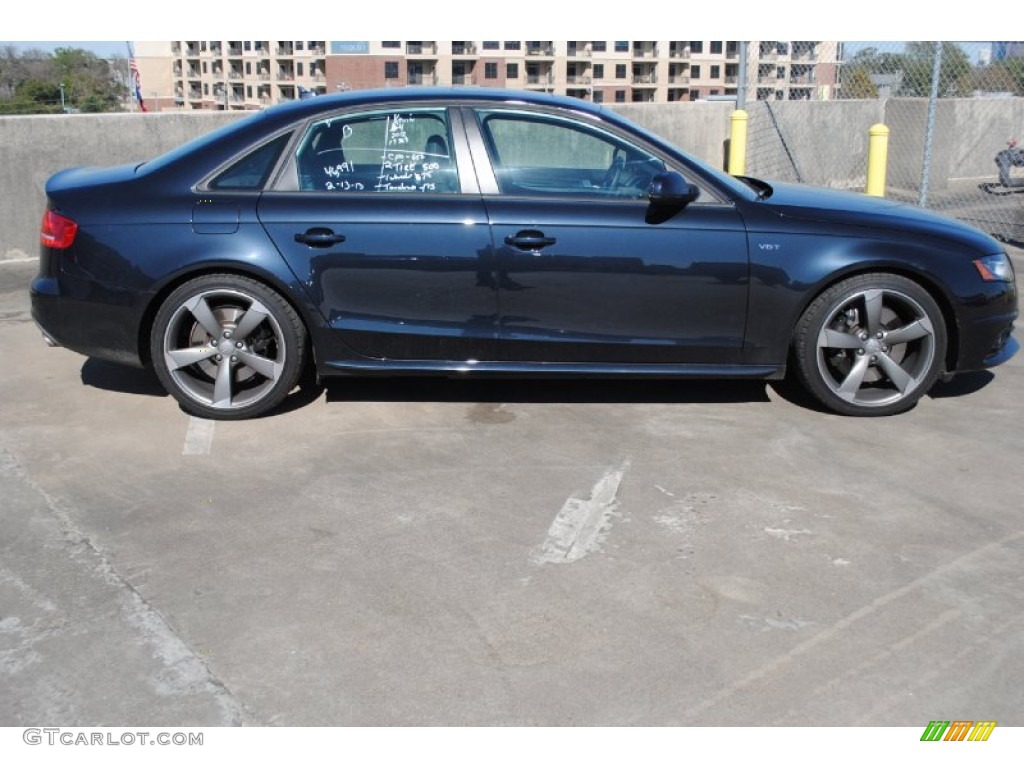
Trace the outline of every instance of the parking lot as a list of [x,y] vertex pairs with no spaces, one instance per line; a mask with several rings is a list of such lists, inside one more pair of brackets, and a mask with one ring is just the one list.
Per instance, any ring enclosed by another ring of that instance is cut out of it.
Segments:
[[27,289],[35,262],[0,263],[0,660],[0,724],[287,725],[926,725],[931,719],[984,719],[1024,726],[1024,525],[1021,517],[1023,358],[941,385],[908,414],[884,419],[848,419],[824,413],[788,386],[749,382],[338,380],[262,420],[212,423],[187,417],[150,375],[46,347],[30,318]]

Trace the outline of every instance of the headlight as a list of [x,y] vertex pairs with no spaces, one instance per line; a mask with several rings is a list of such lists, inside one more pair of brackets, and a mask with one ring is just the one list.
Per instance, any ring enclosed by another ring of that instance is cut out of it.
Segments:
[[1014,271],[1009,257],[1004,253],[978,258],[973,262],[983,280],[988,281],[995,281],[1014,282]]

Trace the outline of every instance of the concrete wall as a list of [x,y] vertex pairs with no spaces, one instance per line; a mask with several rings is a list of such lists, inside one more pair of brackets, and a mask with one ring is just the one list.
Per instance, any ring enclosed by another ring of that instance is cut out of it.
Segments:
[[686,152],[718,168],[724,168],[724,143],[729,134],[730,116],[735,107],[731,102],[678,102],[669,104],[649,103],[611,104],[606,105],[617,113],[668,140]]
[[[45,202],[43,186],[47,178],[59,169],[79,165],[110,165],[147,160],[245,113],[197,112],[182,113],[0,117],[0,259],[35,255],[38,251],[38,226]],[[748,106],[751,116],[748,173],[783,180],[796,180],[795,168],[807,184],[863,189],[868,127],[882,120],[890,126],[889,179],[891,189],[915,190],[920,183],[927,101],[920,99],[893,99],[886,101],[773,102],[770,115],[764,103]],[[930,188],[941,192],[950,179],[996,180],[994,156],[1012,135],[1024,140],[1024,98],[943,100],[939,104]],[[617,112],[664,137],[699,158],[721,169],[732,104],[722,102],[608,105]]]
[[194,112],[188,113],[61,115],[0,117],[0,237],[0,258],[16,258],[37,255],[39,226],[45,204],[44,183],[50,175],[64,168],[85,165],[103,166],[145,161],[238,117],[244,113]]
[[876,100],[860,101],[799,101],[750,103],[747,108],[749,114],[747,171],[749,175],[771,179],[842,188],[863,188],[865,184],[868,131],[871,125],[884,121],[884,102]]

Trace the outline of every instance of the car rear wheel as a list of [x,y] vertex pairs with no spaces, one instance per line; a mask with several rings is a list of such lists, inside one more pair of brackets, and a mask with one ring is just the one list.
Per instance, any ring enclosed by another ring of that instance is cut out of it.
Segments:
[[805,311],[798,324],[794,342],[794,350],[800,378],[808,390],[827,407],[842,414],[858,416],[880,416],[898,413],[909,409],[931,388],[941,371],[946,351],[946,327],[941,311],[929,293],[915,282],[897,275],[879,273],[861,275],[843,281],[823,292]]
[[152,360],[157,375],[163,385],[188,413],[210,419],[242,419],[262,415],[279,404],[295,386],[303,369],[306,345],[304,327],[294,310],[280,295],[260,282],[239,275],[215,274],[201,276],[184,284],[171,293],[158,310],[151,333]]

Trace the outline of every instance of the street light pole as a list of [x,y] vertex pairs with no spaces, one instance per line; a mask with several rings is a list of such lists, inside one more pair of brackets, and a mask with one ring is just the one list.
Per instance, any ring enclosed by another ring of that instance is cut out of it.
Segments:
[[61,110],[63,114],[66,114],[65,97],[65,93],[64,91],[65,85],[62,81],[59,84],[61,99]]

